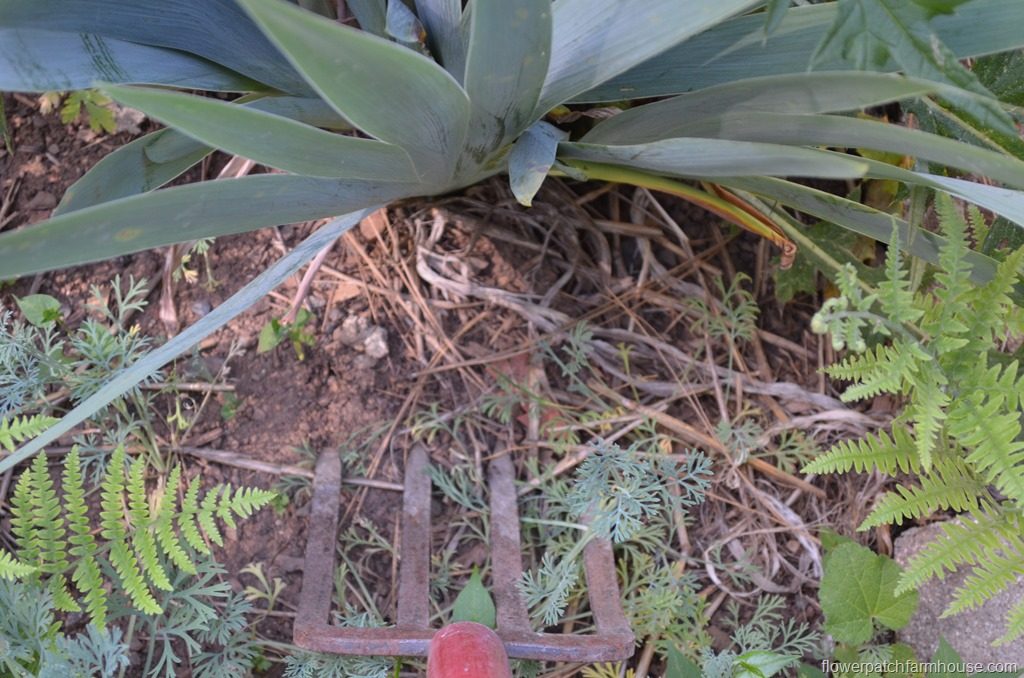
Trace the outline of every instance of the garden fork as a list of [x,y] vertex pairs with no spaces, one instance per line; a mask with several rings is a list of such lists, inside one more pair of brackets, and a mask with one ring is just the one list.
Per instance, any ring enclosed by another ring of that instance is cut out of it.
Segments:
[[[329,623],[334,581],[334,569],[341,494],[341,464],[339,454],[321,454],[316,467],[301,596],[293,633],[296,646],[333,654],[423,657],[431,654],[431,665],[442,647],[430,648],[437,631],[430,626],[429,592],[431,517],[431,486],[426,448],[418,444],[410,451],[406,468],[401,529],[397,624],[387,628],[355,628],[334,626]],[[520,532],[513,464],[506,454],[489,463],[488,475],[490,491],[492,586],[496,604],[496,634],[509,658],[587,663],[625,660],[633,653],[634,637],[621,607],[611,544],[605,539],[592,539],[584,549],[584,568],[596,633],[586,635],[538,633],[533,630],[518,587],[522,574]],[[452,631],[456,624],[443,630],[444,656],[452,657],[452,644],[465,643],[466,661],[472,661],[474,643],[458,640],[465,635]],[[428,674],[440,678],[455,674],[438,669]]]

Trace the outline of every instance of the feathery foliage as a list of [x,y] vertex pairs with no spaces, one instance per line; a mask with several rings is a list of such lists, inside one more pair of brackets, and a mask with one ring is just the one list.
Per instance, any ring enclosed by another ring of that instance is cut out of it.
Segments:
[[49,591],[37,584],[0,579],[0,609],[5,613],[0,616],[0,674],[7,676],[38,676],[42,678],[92,678],[96,676],[114,676],[120,670],[128,666],[128,648],[118,628],[102,629],[90,624],[84,632],[70,637],[59,632],[59,622],[55,621],[53,599]]
[[[803,469],[815,473],[878,470],[889,475],[917,475],[917,483],[902,482],[879,499],[861,529],[929,516],[939,510],[965,514],[962,524],[944,525],[944,535],[911,561],[899,582],[898,591],[909,591],[962,565],[973,570],[947,612],[952,613],[981,604],[1024,572],[1024,549],[1019,514],[1024,505],[1024,444],[1020,413],[1024,381],[1017,357],[1003,352],[1021,334],[1021,310],[1010,298],[1024,271],[1024,247],[1005,256],[988,284],[973,286],[966,257],[968,236],[981,230],[985,220],[973,207],[964,218],[950,199],[939,195],[936,206],[945,240],[930,288],[912,290],[897,248],[889,248],[885,280],[875,292],[865,293],[850,267],[839,284],[841,295],[824,303],[811,325],[817,333],[830,333],[837,350],[847,346],[855,353],[825,369],[830,376],[852,382],[842,396],[849,402],[885,393],[904,398],[906,406],[894,422],[891,436],[884,433],[837,445]],[[1024,601],[1010,613],[1005,641],[1024,634]]]
[[[77,449],[68,455],[62,477],[62,502],[46,467],[46,455],[38,455],[16,484],[12,502],[12,527],[18,546],[16,561],[9,553],[0,558],[0,573],[46,584],[57,609],[75,612],[81,608],[68,587],[69,574],[93,623],[102,628],[107,620],[108,600],[107,582],[126,595],[136,609],[150,616],[164,612],[153,591],[173,591],[169,564],[190,575],[197,570],[184,544],[205,554],[209,552],[205,539],[222,544],[217,522],[234,525],[234,517],[245,518],[274,499],[273,491],[217,485],[206,492],[200,501],[198,480],[193,481],[180,505],[175,496],[181,472],[175,469],[155,511],[151,509],[145,486],[145,460],[140,457],[128,464],[123,447],[116,449],[101,484],[99,537],[93,536],[87,513],[81,461]],[[175,517],[180,527],[180,535],[172,528]],[[110,567],[116,576],[103,576]]]

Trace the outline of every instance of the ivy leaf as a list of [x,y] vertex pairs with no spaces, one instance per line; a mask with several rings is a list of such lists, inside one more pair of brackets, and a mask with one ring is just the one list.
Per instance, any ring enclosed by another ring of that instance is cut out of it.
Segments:
[[60,302],[53,297],[45,294],[35,294],[17,299],[17,304],[28,322],[37,327],[45,327],[54,323],[60,319]]
[[452,621],[466,621],[475,622],[492,628],[496,628],[496,611],[494,602],[489,592],[484,586],[478,569],[474,568],[471,578],[457,597],[453,606]]
[[819,44],[812,58],[812,66],[839,60],[848,61],[861,70],[882,70],[887,68],[890,60],[907,75],[953,85],[968,91],[965,95],[948,94],[944,97],[984,126],[1006,134],[1015,135],[1016,131],[1012,120],[999,103],[974,74],[960,63],[955,53],[943,44],[928,23],[934,15],[951,11],[965,0],[839,0],[835,22]]
[[900,629],[908,623],[917,606],[918,598],[916,591],[895,595],[895,587],[902,569],[892,560],[855,543],[844,543],[835,548],[829,556],[825,573],[821,583],[820,602],[826,618],[825,628],[838,642],[853,645],[861,645],[871,640],[875,632],[875,624],[893,630]]

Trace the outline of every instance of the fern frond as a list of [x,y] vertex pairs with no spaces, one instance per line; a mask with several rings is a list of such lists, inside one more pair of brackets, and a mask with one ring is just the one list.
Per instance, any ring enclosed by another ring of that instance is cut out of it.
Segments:
[[1002,493],[1016,501],[1019,505],[1024,504],[1024,442],[1020,441],[1021,424],[1018,412],[1007,412],[1003,406],[1004,400],[998,397],[992,397],[980,404],[965,397],[950,413],[948,430],[964,447],[970,450],[967,459],[993,485]]
[[203,531],[210,540],[218,546],[223,546],[223,539],[214,519],[214,515],[217,509],[217,500],[223,486],[216,486],[207,491],[200,506],[196,519]]
[[1024,248],[1018,248],[997,265],[994,277],[985,286],[971,290],[965,314],[968,335],[979,344],[978,348],[985,350],[992,347],[1005,333],[1006,318],[1013,310],[1015,305],[1010,295],[1020,280],[1024,266]]
[[1024,599],[1014,605],[1011,609],[1007,617],[1007,626],[1005,634],[995,641],[995,645],[1002,645],[1011,642],[1024,635]]
[[919,487],[897,486],[896,490],[885,493],[877,503],[869,516],[858,528],[862,531],[884,524],[902,525],[904,520],[926,516],[939,509],[961,512],[978,510],[980,497],[986,486],[971,474],[969,469],[962,463],[955,460],[944,460],[936,464],[932,472],[921,477]]
[[825,371],[832,377],[857,382],[842,394],[841,399],[845,402],[871,398],[884,393],[902,393],[906,383],[912,383],[919,368],[919,363],[931,361],[932,357],[915,342],[905,341],[897,341],[890,345],[878,345],[874,352],[868,351],[863,354],[851,357],[841,363],[827,367]]
[[0,551],[0,579],[18,579],[26,577],[34,573],[36,569],[34,566],[21,562],[14,557],[14,555],[6,551]]
[[233,518],[231,510],[231,484],[226,484],[222,490],[216,512],[216,516],[227,526],[232,529],[236,529],[236,524]]
[[[252,487],[244,487],[242,488],[237,488],[230,500],[229,505],[232,512],[242,518],[246,518],[250,516],[258,510],[267,505],[276,498],[278,492]],[[224,499],[227,499],[229,492],[224,492]]]
[[200,481],[198,475],[190,483],[183,500],[181,512],[178,518],[179,529],[186,542],[195,550],[200,553],[206,555],[210,555],[210,550],[201,535],[196,520],[199,511],[198,496]]
[[1024,373],[1020,374],[1018,379],[1019,361],[1015,360],[1006,365],[994,365],[978,375],[971,385],[975,390],[976,394],[989,398],[999,398],[1005,405],[1005,409],[1009,411],[1017,411],[1024,402]]
[[25,469],[16,484],[11,501],[11,525],[20,558],[35,568],[40,564],[41,544],[34,528],[33,509],[32,473]]
[[896,595],[918,588],[929,579],[943,576],[947,572],[953,572],[960,566],[983,562],[990,554],[999,553],[1013,536],[1020,533],[1024,526],[1018,518],[996,513],[981,516],[974,520],[966,518],[956,522],[944,523],[940,527],[943,533],[909,561],[902,574],[896,588]]
[[48,584],[56,609],[67,612],[78,612],[80,608],[70,593],[65,572],[70,567],[66,556],[67,546],[67,538],[59,500],[48,467],[45,453],[41,453],[34,458],[31,468],[27,472],[31,477],[33,496],[33,529],[39,544],[40,573],[51,575]]
[[176,489],[180,483],[181,467],[175,466],[169,475],[154,521],[155,534],[161,548],[175,566],[189,574],[196,574],[195,566],[182,547],[178,537],[175,533],[173,527],[173,520],[177,504],[176,497]]
[[933,363],[921,364],[919,373],[913,381],[914,398],[905,411],[905,416],[914,423],[915,433],[915,446],[922,468],[926,471],[930,469],[937,439],[947,415],[945,409],[951,401],[944,389],[946,378],[938,367]]
[[886,260],[886,279],[877,285],[878,292],[877,297],[882,311],[894,322],[905,323],[912,323],[918,321],[924,312],[915,306],[915,299],[908,280],[909,274],[903,262],[902,252],[899,246],[900,241],[898,231],[894,225],[893,236],[887,249]]
[[105,627],[107,611],[107,594],[103,586],[102,574],[96,560],[97,546],[86,515],[87,510],[80,458],[78,448],[74,447],[66,458],[62,480],[62,487],[64,494],[65,512],[70,534],[68,540],[71,545],[68,553],[78,562],[72,575],[72,580],[84,597],[85,607],[89,614],[92,622],[99,628]]
[[935,292],[938,302],[935,307],[937,313],[927,319],[923,329],[934,338],[936,353],[940,354],[963,346],[969,340],[962,336],[969,328],[959,319],[967,314],[966,294],[973,288],[970,279],[971,267],[967,260],[969,248],[966,236],[967,224],[956,208],[952,198],[940,193],[937,197],[935,206],[946,241],[939,253],[939,271],[935,276],[939,285]]
[[905,429],[897,427],[893,429],[891,436],[882,431],[877,434],[868,434],[864,439],[841,441],[801,469],[806,474],[861,472],[876,470],[891,477],[899,473],[917,472],[921,469],[914,448],[914,441]]
[[132,543],[142,565],[143,572],[156,588],[166,591],[172,591],[173,587],[159,559],[158,549],[154,535],[150,530],[153,523],[145,491],[145,458],[139,457],[131,464],[127,488],[129,507],[129,517],[132,529]]
[[59,420],[52,417],[36,414],[36,415],[16,417],[9,420],[0,417],[0,446],[11,452],[15,450],[18,444],[43,432]]
[[41,453],[35,457],[28,473],[31,473],[33,496],[33,528],[36,533],[40,548],[41,572],[56,575],[64,573],[69,567],[66,555],[66,534],[60,508],[60,503],[48,467],[45,453]]
[[58,574],[50,577],[48,584],[48,588],[52,596],[54,607],[58,610],[65,612],[80,612],[81,608],[75,600],[69,589],[67,577],[63,574]]
[[1019,575],[1024,574],[1024,557],[1019,553],[990,554],[980,566],[975,567],[962,586],[957,589],[953,599],[941,616],[946,617],[980,606],[1016,582]]
[[109,560],[120,579],[125,591],[135,607],[148,614],[160,614],[163,610],[157,602],[144,579],[129,545],[127,532],[124,521],[123,495],[125,490],[124,465],[125,456],[123,447],[118,447],[111,457],[107,474],[101,486],[101,516],[102,536],[110,543]]
[[91,621],[99,628],[103,628],[106,623],[108,608],[107,592],[104,586],[102,573],[95,556],[80,559],[71,578],[78,590],[82,593],[86,611],[89,613]]

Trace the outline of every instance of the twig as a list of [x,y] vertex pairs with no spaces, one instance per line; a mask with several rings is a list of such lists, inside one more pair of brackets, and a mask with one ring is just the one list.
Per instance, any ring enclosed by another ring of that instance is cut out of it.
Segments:
[[[205,448],[182,447],[171,450],[224,465],[276,475],[294,475],[313,479],[315,473],[310,469],[295,465],[280,465],[244,457],[235,452]],[[401,492],[405,490],[403,485],[374,479],[358,478],[345,476],[341,481],[346,484],[376,489]]]
[[236,390],[235,384],[218,384],[199,382],[156,382],[139,385],[142,390],[160,391],[166,389],[181,391],[206,393],[213,392],[232,392]]
[[319,251],[309,265],[291,302],[290,308],[282,320],[282,324],[290,324],[295,322],[299,310],[309,292],[311,286],[318,272],[324,261],[337,242],[336,239]]

